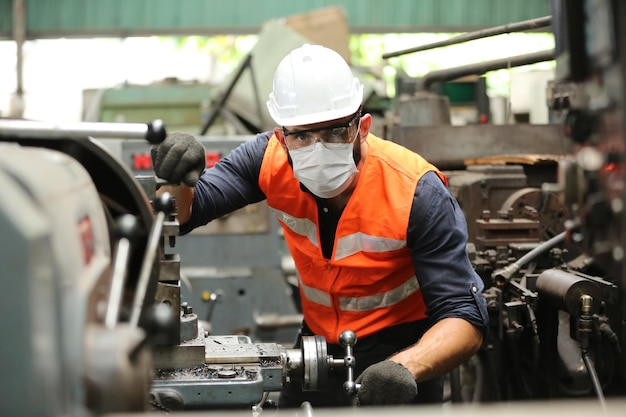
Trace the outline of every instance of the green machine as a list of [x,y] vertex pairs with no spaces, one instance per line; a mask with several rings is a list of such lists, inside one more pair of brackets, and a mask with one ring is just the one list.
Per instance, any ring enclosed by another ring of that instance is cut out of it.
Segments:
[[[177,130],[197,134],[209,116],[211,91],[216,88],[208,84],[196,82],[180,82],[176,80],[147,85],[126,85],[121,87],[101,90],[85,90],[84,95],[84,102],[90,104],[87,108],[83,119],[91,121],[114,122],[142,122],[157,117],[163,120],[169,130],[173,131]],[[229,127],[223,123],[214,125],[215,132],[220,134],[233,133],[228,131]]]

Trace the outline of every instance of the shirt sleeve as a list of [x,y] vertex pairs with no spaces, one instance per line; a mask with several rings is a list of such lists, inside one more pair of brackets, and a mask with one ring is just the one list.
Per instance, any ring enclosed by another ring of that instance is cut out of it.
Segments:
[[427,309],[426,313],[434,322],[451,317],[464,319],[474,325],[485,330],[488,325],[488,316],[485,299],[482,294],[484,283],[474,270],[469,260],[466,247],[468,237],[465,217],[457,201],[435,172],[427,172],[417,184],[407,232],[407,242],[412,252],[414,268]]
[[265,151],[273,132],[269,131],[257,135],[255,139],[244,142],[223,158],[212,167],[205,170],[194,188],[194,197],[192,205],[192,213],[190,219],[180,226],[180,235],[187,234],[195,228],[204,225],[217,218],[250,204],[266,199],[258,184],[259,175]]

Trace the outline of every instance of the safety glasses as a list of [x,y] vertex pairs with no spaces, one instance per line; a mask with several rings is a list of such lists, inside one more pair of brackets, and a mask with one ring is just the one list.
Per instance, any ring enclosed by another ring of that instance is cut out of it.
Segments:
[[[350,135],[350,128],[358,121],[360,122],[361,113],[359,111],[350,121],[344,124],[334,126],[294,131],[289,131],[284,127],[281,128],[288,148],[294,150],[304,148],[313,144],[319,139],[322,143],[331,144],[351,143],[355,139],[357,135]],[[356,125],[358,129],[359,124]]]

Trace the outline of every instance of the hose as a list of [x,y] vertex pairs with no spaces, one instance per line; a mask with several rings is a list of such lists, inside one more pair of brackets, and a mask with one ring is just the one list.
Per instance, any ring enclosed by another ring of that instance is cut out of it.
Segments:
[[620,348],[619,340],[615,332],[611,328],[609,324],[604,322],[599,325],[599,330],[602,336],[604,336],[612,347],[616,351],[618,358],[622,356],[621,347]]
[[[604,387],[611,385],[611,384],[621,365],[621,360],[622,354],[621,349],[618,338],[616,334],[611,328],[609,324],[605,322],[601,322],[598,328],[601,338],[599,345],[601,345],[602,340],[606,340],[608,343],[614,354],[614,362],[612,367],[613,371],[609,375],[604,382]],[[598,352],[600,348],[598,345]]]
[[582,358],[588,372],[590,376],[593,387],[604,412],[606,412],[606,404],[604,396],[600,382],[594,366],[587,350],[582,350]]
[[530,325],[531,338],[532,370],[532,377],[533,383],[537,383],[539,379],[539,368],[538,370],[540,359],[540,344],[541,346],[538,330],[537,322],[535,314],[530,305],[527,304],[526,307],[527,317],[529,321]]
[[493,276],[495,283],[500,287],[501,287],[508,283],[514,274],[515,274],[520,270],[522,266],[549,250],[564,242],[567,234],[572,231],[565,231],[544,242],[529,252],[513,263],[501,269],[494,271]]
[[472,398],[472,402],[477,403],[482,400],[485,374],[482,363],[479,357],[474,356],[470,361],[471,365],[474,367],[475,373],[475,386]]

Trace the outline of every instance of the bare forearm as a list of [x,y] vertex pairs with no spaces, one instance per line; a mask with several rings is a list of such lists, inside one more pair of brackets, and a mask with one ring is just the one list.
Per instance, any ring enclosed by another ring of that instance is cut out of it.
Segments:
[[171,194],[175,198],[178,222],[182,224],[187,222],[191,217],[193,197],[194,195],[194,189],[184,185],[177,186],[164,186],[159,188],[156,193],[159,197],[162,193],[167,192]]
[[480,330],[465,320],[457,318],[446,318],[437,323],[425,333],[418,343],[394,355],[388,359],[403,364],[413,375],[418,383],[446,373],[465,361],[478,351],[482,343],[482,334]]

